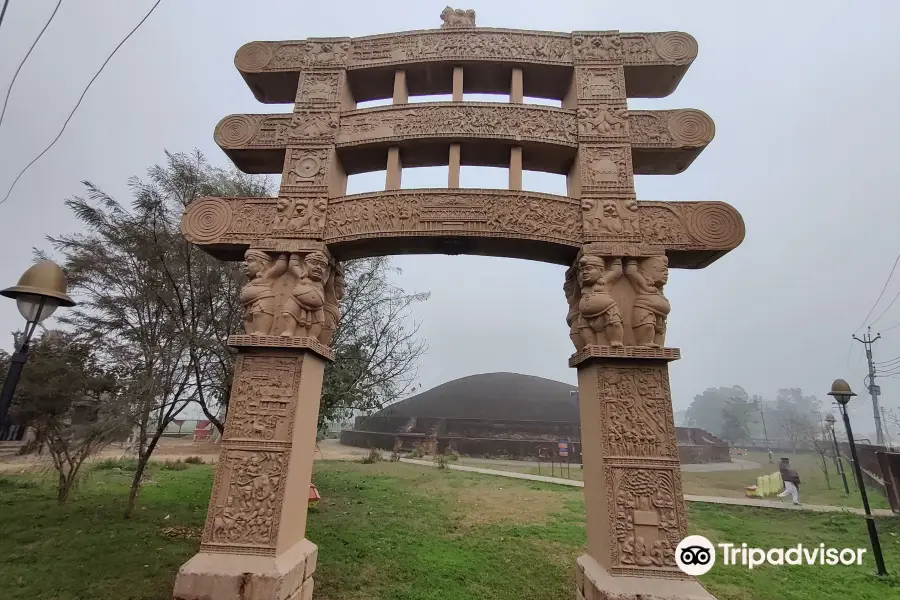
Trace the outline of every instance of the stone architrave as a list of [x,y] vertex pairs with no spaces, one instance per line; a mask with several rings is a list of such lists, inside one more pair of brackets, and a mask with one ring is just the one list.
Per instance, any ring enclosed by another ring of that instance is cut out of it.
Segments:
[[[686,169],[715,136],[713,120],[699,110],[628,111],[627,98],[665,96],[673,91],[697,53],[696,41],[685,33],[545,32],[476,28],[474,11],[446,8],[441,29],[362,37],[248,43],[235,55],[236,66],[260,102],[295,102],[292,114],[231,115],[218,123],[214,139],[239,168],[252,173],[282,173],[278,198],[202,198],[188,206],[181,223],[184,237],[219,259],[244,260],[249,280],[241,292],[246,334],[231,338],[238,355],[225,434],[200,553],[182,567],[175,585],[176,600],[310,599],[316,549],[305,537],[305,510],[323,368],[338,320],[344,283],[340,260],[397,253],[471,253],[539,260],[567,266],[564,284],[569,334],[576,350],[568,363],[578,370],[584,466],[588,552],[577,560],[577,600],[708,600],[712,596],[675,566],[673,550],[687,529],[667,367],[681,352],[664,344],[671,306],[664,293],[670,268],[703,268],[740,244],[745,230],[740,214],[726,203],[638,201],[633,187],[635,174],[676,174]],[[510,190],[458,189],[459,165],[510,166]],[[450,164],[449,189],[399,189],[402,166],[427,166]],[[564,197],[520,190],[522,169],[567,174],[568,192]],[[346,175],[388,168],[385,191],[346,196]],[[510,104],[462,102],[470,75],[480,91],[509,92]],[[452,93],[454,103],[409,104],[408,95]],[[522,103],[528,95],[561,99],[560,109]],[[356,102],[393,97],[394,105],[356,109]]]

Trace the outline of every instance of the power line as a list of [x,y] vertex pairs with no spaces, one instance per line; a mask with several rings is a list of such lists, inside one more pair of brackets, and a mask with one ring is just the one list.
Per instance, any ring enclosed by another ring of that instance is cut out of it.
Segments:
[[880,333],[885,333],[894,329],[898,327],[900,327],[900,321],[898,321],[898,322],[891,326],[887,328],[880,331]]
[[5,0],[3,6],[1,11],[0,9],[0,24],[1,26],[9,3],[9,0]]
[[863,327],[881,299],[894,273],[900,259],[900,253],[898,253],[897,257],[878,297],[861,324],[854,332],[854,334],[857,332]]
[[0,115],[0,124],[1,126],[6,111],[10,95],[14,85],[21,70],[39,41],[53,20],[59,9],[63,0],[59,0],[49,18],[34,41],[26,54],[18,66],[12,79],[9,85]]
[[154,4],[140,21],[119,43],[109,55],[84,89],[78,101],[67,118],[58,134],[50,144],[18,174],[4,197],[0,202],[0,206],[7,201],[18,182],[25,173],[52,148],[61,137],[70,121],[81,104],[88,91],[110,61],[118,51],[143,24],[149,18],[163,0],[157,0]]
[[873,324],[877,323],[890,309],[900,296],[900,290],[898,292],[884,311],[877,317],[872,321],[872,325]]

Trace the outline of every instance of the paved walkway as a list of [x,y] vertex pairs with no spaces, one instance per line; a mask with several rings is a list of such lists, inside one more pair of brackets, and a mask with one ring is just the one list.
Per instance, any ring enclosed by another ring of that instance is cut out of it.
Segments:
[[[701,472],[747,470],[759,469],[762,465],[758,462],[742,459],[732,458],[731,462],[687,464],[680,465],[683,472]],[[550,471],[550,461],[539,463],[535,461],[523,460],[489,459],[470,457],[461,457],[460,465],[482,465],[486,467],[495,466],[508,466],[538,468],[539,466]],[[581,463],[575,462],[568,464],[558,460],[553,468],[578,468]]]
[[[685,493],[684,499],[689,502],[697,502],[741,506],[760,507],[784,510],[793,510],[817,512],[844,512],[864,515],[863,509],[858,508],[835,506],[803,504],[799,506],[775,500],[690,495]],[[450,469],[489,475],[577,487],[583,487],[583,481],[522,473],[481,468],[462,465],[448,465]],[[434,463],[430,461],[401,458],[401,462],[423,466],[434,467]],[[873,515],[881,517],[895,516],[891,510],[883,509],[872,509]]]

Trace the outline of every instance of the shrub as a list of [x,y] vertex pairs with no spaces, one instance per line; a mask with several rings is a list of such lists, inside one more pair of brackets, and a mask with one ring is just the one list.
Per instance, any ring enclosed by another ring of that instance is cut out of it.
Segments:
[[383,456],[380,450],[373,448],[371,448],[368,455],[362,458],[361,461],[364,464],[373,464],[379,462],[383,460]]
[[190,456],[186,458],[185,457],[184,462],[188,464],[203,464],[203,459],[199,456]]
[[427,452],[424,444],[420,443],[415,445],[413,450],[408,454],[408,458],[421,459],[427,457]]
[[95,463],[93,467],[96,470],[118,470],[134,472],[137,468],[137,459],[128,459],[122,458],[118,459],[108,458]]
[[447,460],[452,461],[458,461],[460,457],[459,453],[455,450],[455,449],[451,448],[447,450],[446,454]]
[[178,471],[187,469],[189,467],[179,459],[174,461],[170,460],[166,460],[161,467],[164,470]]
[[449,461],[446,454],[442,452],[436,452],[433,459],[436,466],[440,469],[447,469]]

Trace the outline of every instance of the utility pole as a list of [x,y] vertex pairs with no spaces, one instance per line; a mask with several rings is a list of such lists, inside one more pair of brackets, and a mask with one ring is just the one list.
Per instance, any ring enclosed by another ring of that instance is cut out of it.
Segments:
[[877,445],[884,445],[884,437],[881,419],[881,413],[879,409],[878,398],[880,394],[880,387],[875,384],[875,370],[873,362],[872,344],[880,338],[880,333],[874,339],[871,334],[871,327],[868,327],[868,333],[863,335],[862,340],[854,334],[851,338],[864,344],[868,365],[868,389],[872,399],[873,405],[873,413],[876,429]]
[[881,413],[884,432],[887,442],[889,449],[893,448],[893,444],[892,442],[887,424],[887,419],[885,415],[885,408],[880,406],[880,411]]

